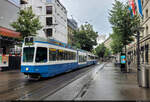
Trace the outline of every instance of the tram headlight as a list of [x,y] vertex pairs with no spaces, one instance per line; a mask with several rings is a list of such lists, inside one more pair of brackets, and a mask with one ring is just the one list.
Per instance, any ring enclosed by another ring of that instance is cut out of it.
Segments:
[[29,71],[29,68],[26,68],[26,71]]

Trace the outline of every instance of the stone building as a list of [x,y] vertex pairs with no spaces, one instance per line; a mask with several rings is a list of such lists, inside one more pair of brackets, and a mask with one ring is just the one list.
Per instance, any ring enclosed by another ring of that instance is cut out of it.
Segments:
[[104,42],[105,47],[111,50],[111,48],[112,38],[110,37],[108,37]]
[[74,30],[75,32],[78,28],[78,25],[76,21],[73,19],[69,19],[67,20],[68,32],[68,44],[71,45],[74,43],[73,38]]
[[[141,19],[141,26],[144,27],[144,30],[140,32],[140,63],[143,64],[150,64],[150,50],[149,52],[150,44],[150,0],[142,0],[143,17],[143,19]],[[137,61],[136,46],[137,48],[136,43],[137,43],[136,38],[135,38],[134,42],[133,42],[127,46],[128,53],[128,57],[134,65],[135,64],[136,64]]]

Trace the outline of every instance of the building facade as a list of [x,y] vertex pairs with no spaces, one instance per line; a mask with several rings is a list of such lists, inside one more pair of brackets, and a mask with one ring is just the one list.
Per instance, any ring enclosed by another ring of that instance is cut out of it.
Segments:
[[21,0],[21,8],[24,8],[32,6],[33,11],[40,19],[40,21],[43,27],[42,29],[38,31],[38,36],[46,38],[48,38],[52,39],[57,40],[64,43],[68,43],[67,30],[67,11],[65,7],[63,6],[59,0]]
[[17,40],[20,36],[20,33],[14,31],[14,30],[10,25],[14,20],[15,22],[17,18],[17,14],[19,11],[19,6],[13,2],[10,1],[12,0],[0,0],[0,54],[9,54],[9,52],[10,48],[14,48],[15,42],[16,44],[16,38]]
[[[144,27],[144,31],[143,29],[140,33],[140,63],[143,64],[150,64],[150,49],[149,51],[150,47],[150,0],[142,0],[143,17],[143,19],[141,19],[141,26]],[[132,64],[136,64],[137,62],[137,53],[136,55],[137,42],[136,37],[134,41],[135,42],[133,42],[127,46],[128,54],[128,59],[130,59],[132,63]]]
[[111,48],[112,38],[110,37],[108,37],[104,42],[105,47],[111,50]]
[[76,30],[78,29],[78,25],[76,21],[73,19],[69,19],[67,20],[68,34],[68,44],[71,45],[74,43],[73,35]]
[[[19,5],[15,2],[11,0],[0,0],[0,71],[4,70],[20,68],[19,66],[20,64],[21,56],[20,58],[21,51],[22,50],[15,46],[19,43],[20,43],[19,39],[21,36],[22,35],[18,32],[15,32],[13,28],[9,25],[13,22],[16,21],[17,17],[17,12],[18,14],[20,7],[19,9]],[[14,56],[11,55],[16,55]]]

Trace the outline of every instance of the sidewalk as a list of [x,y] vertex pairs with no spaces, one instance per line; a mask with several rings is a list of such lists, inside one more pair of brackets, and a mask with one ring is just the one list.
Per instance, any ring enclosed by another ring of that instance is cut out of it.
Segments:
[[120,72],[120,68],[114,67],[114,65],[113,63],[109,63],[105,65],[105,66],[102,70],[97,73],[97,77],[91,82],[86,92],[81,99],[82,100],[150,100],[150,89],[142,88],[138,87],[136,76],[136,73],[122,73]]

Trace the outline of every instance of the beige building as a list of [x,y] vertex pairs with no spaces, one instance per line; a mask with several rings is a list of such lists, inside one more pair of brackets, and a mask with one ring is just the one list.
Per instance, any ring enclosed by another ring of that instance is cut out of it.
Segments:
[[104,42],[105,47],[111,50],[111,48],[112,38],[110,37],[108,37]]
[[[141,26],[145,28],[143,29],[145,30],[141,31],[140,36],[141,34],[140,41],[140,63],[143,64],[150,64],[150,50],[149,52],[150,44],[150,0],[142,0],[143,16],[144,16],[142,20],[141,18]],[[127,48],[129,57],[134,64],[136,64],[137,60],[136,62],[136,54],[137,56],[136,51],[136,38],[135,41],[133,43],[129,44]]]

